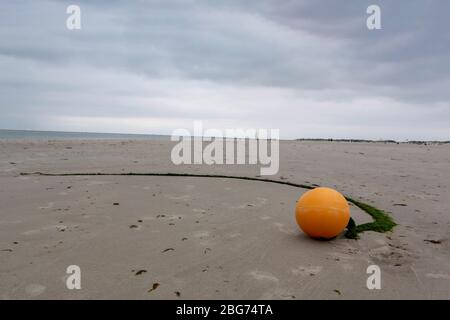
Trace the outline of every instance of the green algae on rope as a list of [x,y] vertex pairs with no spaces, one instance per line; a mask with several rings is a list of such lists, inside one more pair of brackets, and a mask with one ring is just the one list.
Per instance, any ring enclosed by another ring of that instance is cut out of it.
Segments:
[[[221,178],[265,182],[286,185],[310,190],[316,188],[316,186],[292,183],[293,182],[275,180],[271,179],[242,176],[217,175],[205,174],[173,173],[134,173],[132,172],[126,173],[51,173],[33,172],[35,173],[20,173],[20,175],[60,176],[158,176],[181,177]],[[358,239],[358,234],[367,231],[373,231],[383,233],[391,231],[396,225],[392,218],[385,212],[375,207],[349,197],[346,197],[347,201],[353,204],[371,216],[375,220],[372,222],[356,225],[353,219],[351,217],[347,227],[347,231],[344,236],[351,239]]]

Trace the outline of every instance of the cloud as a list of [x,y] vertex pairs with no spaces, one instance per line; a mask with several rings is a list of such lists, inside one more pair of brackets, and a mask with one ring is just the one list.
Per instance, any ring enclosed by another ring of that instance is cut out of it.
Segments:
[[279,128],[283,138],[307,137],[423,139],[449,139],[450,115],[450,90],[449,37],[445,23],[449,5],[446,1],[412,1],[402,4],[391,1],[376,1],[382,8],[382,30],[370,31],[365,27],[366,7],[374,1],[301,1],[231,1],[78,1],[82,11],[82,30],[69,32],[65,26],[67,1],[7,2],[0,13],[0,128],[157,133],[168,134],[183,123],[188,129],[196,118],[204,121],[210,126]]

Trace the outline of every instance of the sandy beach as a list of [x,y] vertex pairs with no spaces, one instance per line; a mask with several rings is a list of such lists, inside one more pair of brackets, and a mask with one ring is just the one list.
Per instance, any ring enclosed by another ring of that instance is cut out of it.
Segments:
[[[363,232],[357,241],[340,236],[330,241],[316,241],[305,236],[295,223],[294,210],[296,199],[307,190],[284,185],[221,178],[132,176],[55,176],[23,175],[20,173],[188,173],[256,177],[260,174],[257,165],[174,165],[169,161],[173,142],[162,140],[0,140],[0,299],[328,299],[450,299],[450,145],[432,145],[289,141],[280,141],[280,171],[272,179],[296,183],[332,187],[346,195],[373,205],[389,213],[398,225],[390,233]],[[81,290],[68,290],[66,286],[66,267],[77,264],[81,269]],[[381,268],[382,290],[368,290],[366,268],[373,264]],[[351,206],[351,215],[358,224],[371,221],[371,217],[355,206]]]

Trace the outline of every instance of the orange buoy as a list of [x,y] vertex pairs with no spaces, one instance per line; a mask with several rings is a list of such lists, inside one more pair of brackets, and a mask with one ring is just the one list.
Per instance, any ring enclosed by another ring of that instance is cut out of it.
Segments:
[[329,239],[334,237],[341,233],[348,224],[350,217],[350,209],[347,201],[341,193],[331,188],[319,187],[307,192],[300,197],[297,203],[295,211],[296,220],[300,228],[311,237],[316,238],[322,238]]

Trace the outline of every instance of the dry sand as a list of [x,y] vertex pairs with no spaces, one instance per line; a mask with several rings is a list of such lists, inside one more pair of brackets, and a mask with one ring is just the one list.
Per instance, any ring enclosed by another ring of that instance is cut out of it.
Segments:
[[[73,173],[84,172],[122,173],[127,172],[168,172],[221,174],[255,177],[260,173],[258,167],[245,165],[209,166],[205,165],[175,166],[170,161],[171,141],[146,141],[104,140],[50,141],[2,140],[0,144],[0,298],[7,299],[89,299],[93,298],[136,299],[304,299],[314,298],[337,299],[450,299],[450,169],[450,145],[423,146],[404,144],[303,142],[283,141],[280,145],[281,161],[279,175],[270,178],[284,181],[333,187],[347,195],[374,205],[390,213],[399,225],[390,233],[364,232],[358,241],[342,237],[326,242],[309,239],[296,226],[293,214],[296,200],[305,190],[283,185],[221,178],[125,176],[20,176],[21,172]],[[67,290],[65,282],[67,265],[81,266],[81,290]],[[381,267],[382,290],[368,290],[366,269],[371,263]],[[351,212],[358,224],[371,220],[367,214],[352,205]],[[149,293],[155,283],[160,285]]]

